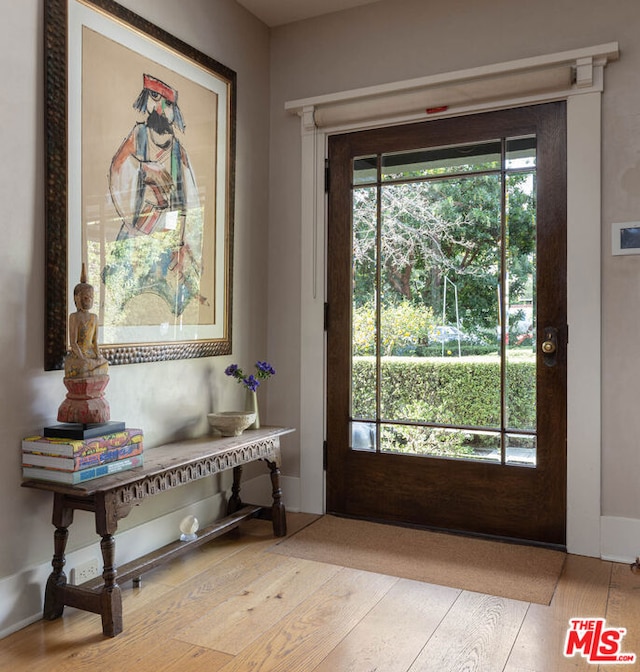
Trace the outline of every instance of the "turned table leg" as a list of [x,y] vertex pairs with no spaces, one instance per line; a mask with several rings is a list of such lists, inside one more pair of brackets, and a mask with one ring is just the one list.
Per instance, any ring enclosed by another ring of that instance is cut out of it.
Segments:
[[233,468],[233,476],[232,493],[227,506],[227,514],[230,515],[242,508],[242,502],[239,494],[240,492],[240,485],[243,468],[241,464]]
[[54,555],[52,561],[53,570],[46,583],[43,616],[46,620],[53,620],[62,616],[64,609],[63,590],[67,583],[67,579],[63,569],[65,562],[65,550],[68,537],[68,528],[57,528],[54,534]]
[[122,600],[120,588],[117,583],[117,573],[115,559],[115,540],[114,535],[117,529],[117,521],[129,513],[131,506],[123,508],[118,506],[117,499],[113,493],[100,493],[96,500],[96,531],[101,537],[101,551],[104,565],[103,572],[103,585],[100,595],[100,611],[104,636],[114,637],[123,631]]
[[280,537],[285,536],[287,532],[286,513],[282,498],[282,491],[280,485],[280,470],[278,462],[266,460],[268,466],[270,470],[270,474],[272,486],[272,495],[273,499],[272,510],[272,519],[274,535]]
[[63,496],[55,492],[53,509],[52,522],[56,529],[54,533],[54,555],[51,563],[53,570],[48,579],[45,590],[43,617],[48,620],[53,620],[62,616],[64,608],[64,589],[67,583],[67,579],[63,569],[66,562],[65,552],[68,536],[68,527],[73,523],[73,509],[65,507]]
[[121,592],[116,580],[117,574],[115,563],[115,540],[112,535],[108,534],[103,536],[100,544],[104,565],[103,577],[104,583],[101,594],[101,613],[103,629],[103,635],[113,637],[122,632],[123,628]]

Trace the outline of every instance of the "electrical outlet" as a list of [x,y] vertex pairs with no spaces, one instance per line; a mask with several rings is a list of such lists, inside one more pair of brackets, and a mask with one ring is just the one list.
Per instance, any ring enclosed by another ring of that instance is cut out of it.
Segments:
[[71,570],[70,578],[70,582],[75,585],[80,585],[99,576],[101,572],[98,560],[95,557],[83,563],[79,564]]

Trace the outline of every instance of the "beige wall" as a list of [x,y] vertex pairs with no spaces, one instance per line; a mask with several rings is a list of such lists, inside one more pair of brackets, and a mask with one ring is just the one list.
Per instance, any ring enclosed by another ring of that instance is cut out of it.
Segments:
[[[640,220],[640,49],[636,33],[640,22],[640,4],[635,0],[618,0],[612,3],[586,3],[581,0],[543,0],[527,3],[514,3],[509,0],[432,2],[423,0],[390,0],[276,29],[272,34],[272,97],[271,120],[272,148],[270,184],[272,229],[269,241],[297,265],[271,268],[270,309],[289,316],[288,328],[300,314],[299,277],[300,261],[296,257],[299,241],[300,183],[300,120],[284,113],[284,102],[340,91],[616,41],[620,43],[621,59],[606,68],[603,104],[603,193],[602,233],[603,295],[603,364],[602,515],[640,520],[640,416],[636,408],[640,385],[640,361],[636,346],[640,329],[640,257],[610,257],[610,222]],[[278,324],[270,323],[270,349],[275,355],[282,330]]]
[[[65,394],[61,372],[43,372],[44,328],[44,243],[43,28],[44,0],[0,0],[0,35],[5,103],[2,118],[2,143],[6,152],[0,170],[4,206],[0,226],[5,237],[0,249],[0,375],[3,382],[0,391],[0,540],[0,634],[41,611],[40,567],[50,563],[53,550],[50,495],[20,488],[20,438],[37,432],[46,424],[55,423],[57,409]],[[238,76],[237,162],[234,289],[233,356],[111,367],[107,394],[113,419],[124,420],[130,426],[144,428],[148,448],[181,435],[202,433],[207,430],[206,414],[213,406],[233,408],[244,402],[241,388],[223,375],[223,369],[234,360],[248,367],[253,361],[267,357],[266,344],[267,265],[263,252],[267,244],[269,96],[269,35],[266,27],[231,0],[182,0],[178,3],[150,0],[126,0],[122,4],[235,70]],[[221,485],[202,481],[149,500],[122,523],[121,529],[152,520],[177,507],[186,507],[215,494]],[[90,515],[79,512],[70,534],[69,551],[97,541]],[[216,515],[219,498],[213,498],[211,515]],[[99,558],[98,547],[91,552]]]

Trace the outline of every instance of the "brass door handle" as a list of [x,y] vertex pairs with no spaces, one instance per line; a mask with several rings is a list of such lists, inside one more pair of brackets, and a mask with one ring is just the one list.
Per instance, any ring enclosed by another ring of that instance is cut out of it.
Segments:
[[541,349],[543,354],[543,358],[544,364],[551,367],[556,365],[557,361],[556,359],[558,346],[558,330],[553,327],[547,327],[543,330],[544,340],[541,345]]
[[551,340],[547,340],[542,343],[542,349],[545,354],[551,354],[555,352],[557,348],[555,343]]

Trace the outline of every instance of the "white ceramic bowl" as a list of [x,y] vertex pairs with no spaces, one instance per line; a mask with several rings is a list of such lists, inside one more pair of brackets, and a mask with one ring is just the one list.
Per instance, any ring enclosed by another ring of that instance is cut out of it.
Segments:
[[247,411],[230,411],[211,413],[207,415],[210,426],[219,432],[223,436],[238,436],[255,421],[256,413]]

